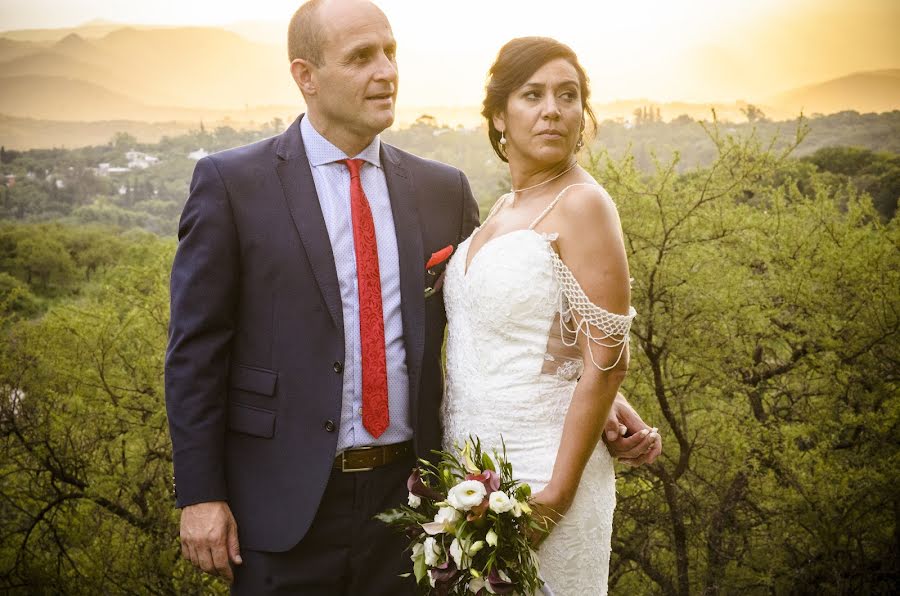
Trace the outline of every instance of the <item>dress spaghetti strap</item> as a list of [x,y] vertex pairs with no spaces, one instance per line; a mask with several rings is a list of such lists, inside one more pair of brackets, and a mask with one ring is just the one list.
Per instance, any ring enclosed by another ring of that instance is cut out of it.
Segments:
[[528,229],[532,229],[552,210],[562,197],[566,191],[575,186],[586,185],[596,186],[596,183],[586,182],[576,183],[567,186],[561,190],[553,200],[535,219],[530,225]]

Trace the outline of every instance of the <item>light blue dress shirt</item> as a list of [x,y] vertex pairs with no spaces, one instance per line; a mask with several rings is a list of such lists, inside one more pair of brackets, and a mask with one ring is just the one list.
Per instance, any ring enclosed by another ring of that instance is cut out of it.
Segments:
[[347,167],[338,161],[349,157],[317,132],[305,115],[300,124],[302,137],[332,248],[341,295],[345,340],[345,357],[343,373],[342,405],[337,450],[376,445],[392,444],[412,439],[413,433],[410,418],[408,375],[402,323],[399,262],[396,235],[388,190],[380,159],[380,138],[376,136],[372,143],[354,157],[365,161],[360,170],[361,183],[369,203],[375,227],[382,295],[390,423],[384,433],[376,439],[362,425],[361,355],[358,286],[350,201],[350,176]]

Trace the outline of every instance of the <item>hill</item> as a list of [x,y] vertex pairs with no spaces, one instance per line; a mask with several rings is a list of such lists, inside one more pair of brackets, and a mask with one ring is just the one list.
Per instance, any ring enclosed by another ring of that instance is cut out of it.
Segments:
[[806,113],[820,113],[825,114],[848,110],[877,113],[900,109],[900,69],[883,70],[855,73],[842,77],[788,91],[774,97],[769,101],[782,109],[797,111],[801,109]]

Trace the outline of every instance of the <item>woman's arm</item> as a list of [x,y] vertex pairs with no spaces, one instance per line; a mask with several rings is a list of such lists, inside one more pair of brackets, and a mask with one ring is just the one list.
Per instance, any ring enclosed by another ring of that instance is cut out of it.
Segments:
[[627,371],[629,358],[628,345],[624,334],[610,334],[611,329],[597,319],[598,307],[616,315],[627,315],[630,311],[630,280],[621,226],[615,204],[601,187],[581,186],[567,194],[560,202],[556,228],[559,232],[558,246],[561,259],[571,271],[584,294],[591,304],[579,310],[571,299],[573,320],[569,325],[578,330],[577,340],[583,356],[584,371],[577,384],[565,419],[562,436],[550,482],[534,499],[539,511],[555,519],[566,512],[574,499],[584,469],[600,438],[615,397]]

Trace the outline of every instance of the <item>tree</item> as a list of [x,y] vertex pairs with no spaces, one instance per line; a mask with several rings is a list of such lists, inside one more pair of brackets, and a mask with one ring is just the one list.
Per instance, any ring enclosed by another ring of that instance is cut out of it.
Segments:
[[751,104],[747,104],[746,107],[741,108],[741,112],[747,117],[748,123],[752,124],[765,119],[765,115],[763,111],[755,105]]
[[634,284],[632,299],[637,310],[631,368],[624,390],[647,420],[656,421],[665,440],[664,454],[653,467],[622,472],[613,547],[611,591],[669,594],[789,593],[800,592],[889,594],[900,575],[897,557],[896,429],[900,419],[900,341],[900,300],[895,289],[900,286],[900,225],[881,225],[867,197],[815,178],[803,189],[796,183],[801,166],[782,152],[767,151],[756,137],[730,139],[713,127],[708,131],[720,154],[711,167],[676,175],[676,161],[661,163],[650,177],[640,173],[631,159],[596,161],[595,172],[619,205]]

